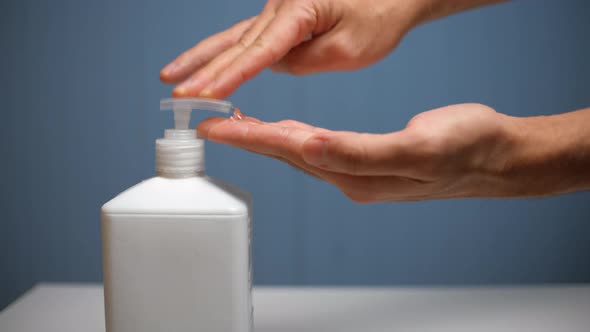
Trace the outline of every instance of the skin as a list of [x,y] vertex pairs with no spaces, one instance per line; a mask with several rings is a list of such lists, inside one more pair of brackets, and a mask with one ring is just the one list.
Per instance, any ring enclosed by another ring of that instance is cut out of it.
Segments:
[[[374,134],[333,131],[290,120],[268,123],[249,117],[239,119],[212,118],[201,123],[198,128],[199,135],[212,141],[230,145],[277,159],[336,186],[353,201],[364,203],[388,201],[405,201],[465,197],[510,197],[546,195],[590,189],[590,109],[546,117],[517,118],[504,115],[484,105],[476,104],[459,104],[428,111],[415,116],[404,130],[385,134]],[[499,1],[439,0],[270,0],[261,13],[203,41],[181,55],[161,71],[161,80],[179,85],[173,91],[174,97],[199,97],[225,98],[242,84],[266,68],[298,75],[327,71],[359,69],[377,62],[396,47],[406,32],[419,24],[464,10]]]

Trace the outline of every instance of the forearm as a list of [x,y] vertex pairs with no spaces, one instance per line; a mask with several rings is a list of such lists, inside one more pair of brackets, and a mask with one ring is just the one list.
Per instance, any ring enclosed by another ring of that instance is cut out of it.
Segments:
[[440,18],[468,10],[484,6],[508,1],[509,0],[417,0],[413,2],[415,16],[414,25],[418,25]]
[[511,196],[536,196],[563,193],[590,189],[590,108],[557,115],[522,118],[511,118],[510,140],[508,157],[504,161],[502,174]]

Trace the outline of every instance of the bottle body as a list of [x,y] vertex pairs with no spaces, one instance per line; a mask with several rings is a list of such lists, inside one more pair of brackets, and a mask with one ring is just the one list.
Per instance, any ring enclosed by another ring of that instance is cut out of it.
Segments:
[[106,322],[107,332],[164,331],[249,332],[252,324],[250,254],[250,203],[247,195],[228,185],[206,177],[197,177],[174,179],[156,177],[145,181],[126,191],[102,207],[103,255]]

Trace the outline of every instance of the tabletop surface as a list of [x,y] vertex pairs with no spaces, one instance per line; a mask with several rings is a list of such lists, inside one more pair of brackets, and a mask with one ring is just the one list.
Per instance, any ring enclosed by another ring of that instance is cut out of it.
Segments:
[[[472,332],[512,331],[525,332],[590,332],[590,286],[541,286],[537,287],[432,288],[412,287],[386,288],[312,288],[259,287],[254,289],[255,332],[332,332],[377,332],[386,331],[405,332],[409,331]],[[0,313],[0,332],[105,332],[102,286],[94,284],[39,284],[26,293]]]

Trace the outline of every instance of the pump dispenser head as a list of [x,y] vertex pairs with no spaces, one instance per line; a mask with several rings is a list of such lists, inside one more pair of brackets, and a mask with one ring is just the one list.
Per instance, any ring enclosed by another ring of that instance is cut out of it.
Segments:
[[174,114],[175,130],[188,130],[191,112],[193,110],[202,110],[215,111],[225,113],[230,113],[234,106],[228,101],[200,98],[167,98],[160,101],[160,109],[163,111],[168,110],[172,110]]
[[204,141],[197,138],[196,130],[189,129],[191,111],[194,109],[214,111],[225,113],[230,113],[233,108],[231,103],[227,101],[197,98],[169,98],[160,100],[160,110],[172,110],[174,114],[175,129],[165,129],[164,138],[156,140],[156,170],[159,175],[170,177],[181,177],[192,176],[204,170]]

